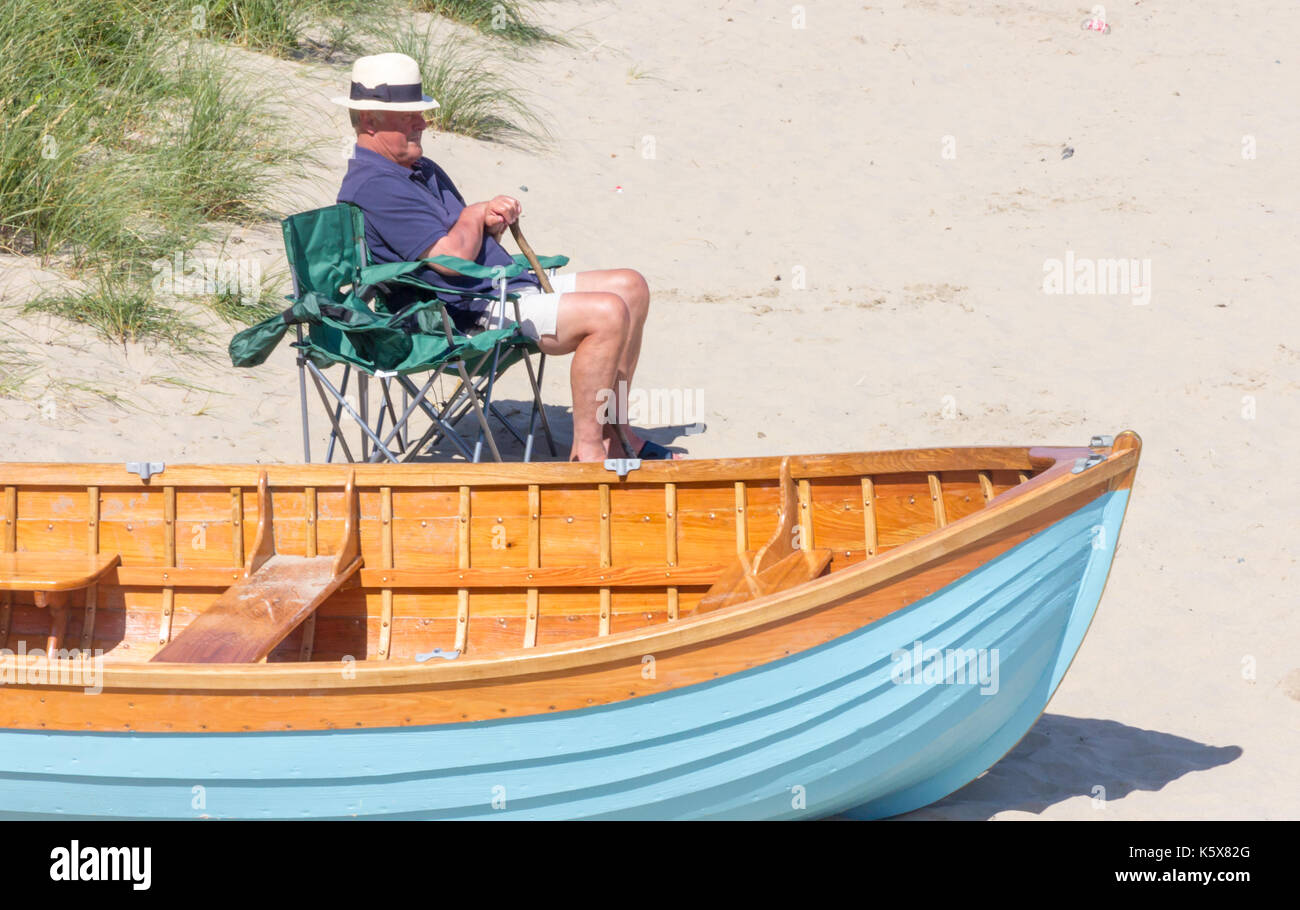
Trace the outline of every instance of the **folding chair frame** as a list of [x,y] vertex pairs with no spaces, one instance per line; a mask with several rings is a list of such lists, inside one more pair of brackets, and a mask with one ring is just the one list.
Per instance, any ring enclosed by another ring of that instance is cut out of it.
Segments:
[[[489,412],[524,446],[524,462],[531,460],[538,416],[552,457],[558,454],[540,393],[546,355],[539,353],[538,370],[534,370],[529,350],[521,351],[533,397],[526,434],[520,432],[491,400],[503,346],[518,343],[503,339],[478,357],[471,371],[463,357],[447,361],[432,370],[422,387],[417,387],[410,377],[394,372],[357,370],[357,409],[347,401],[347,387],[354,364],[345,364],[340,388],[336,388],[306,353],[310,345],[304,338],[301,324],[296,326],[297,359],[305,462],[311,462],[306,376],[310,375],[331,425],[325,461],[331,463],[337,442],[348,462],[356,462],[340,422],[344,413],[362,430],[360,461],[375,462],[385,459],[392,463],[413,460],[422,451],[446,437],[468,460],[480,461],[485,440],[493,461],[503,460],[488,421]],[[427,399],[428,391],[450,366],[455,368],[460,382],[439,412]],[[408,421],[418,408],[430,418],[431,425],[412,447],[407,444]],[[375,426],[370,425],[368,378],[372,375],[379,380],[383,399]],[[454,427],[472,410],[478,423],[478,434],[472,450]],[[509,296],[505,278],[500,283],[501,314],[507,302],[513,303],[516,325],[521,321],[518,300]],[[404,392],[403,414],[399,419],[393,401],[391,384],[395,379]],[[446,304],[438,303],[449,345],[456,345]],[[300,292],[297,274],[290,268],[296,297]],[[393,425],[381,439],[386,414]],[[491,368],[484,376],[479,374],[491,359]]]

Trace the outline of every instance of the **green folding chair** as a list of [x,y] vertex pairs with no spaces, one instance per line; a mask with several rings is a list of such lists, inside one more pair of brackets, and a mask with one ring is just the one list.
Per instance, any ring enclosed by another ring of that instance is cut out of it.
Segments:
[[[520,330],[517,296],[507,292],[508,280],[526,271],[522,255],[511,266],[488,268],[456,257],[439,256],[416,262],[369,265],[361,209],[349,204],[339,204],[286,217],[282,226],[294,291],[289,309],[237,334],[230,343],[231,360],[237,367],[262,364],[292,325],[295,329],[305,460],[311,462],[306,379],[311,378],[332,427],[325,459],[332,462],[337,443],[347,461],[409,461],[445,438],[468,459],[479,462],[485,444],[493,460],[502,458],[487,415],[492,414],[524,448],[524,461],[531,460],[536,426],[539,421],[552,456],[557,452],[539,392],[546,358]],[[513,303],[516,325],[469,334],[458,332],[441,296],[487,298],[500,315]],[[491,399],[498,376],[520,360],[526,365],[533,399],[526,428],[516,427]],[[427,283],[413,274],[434,263],[476,278],[491,278],[496,287],[494,294],[472,294]],[[397,285],[418,288],[422,299],[398,310],[386,302]],[[438,406],[430,398],[434,383],[445,375],[456,379],[455,391]],[[355,458],[343,428],[348,419],[361,429],[360,458]],[[369,409],[369,379],[378,380],[382,400],[373,421]],[[472,446],[457,427],[472,413],[477,434]],[[540,265],[551,272],[569,262],[566,256],[542,257]],[[336,387],[323,372],[332,365],[343,365],[342,381]],[[430,423],[414,443],[412,420],[423,414]],[[348,399],[348,385],[355,370],[357,408]],[[536,352],[539,359],[536,371],[530,357]]]

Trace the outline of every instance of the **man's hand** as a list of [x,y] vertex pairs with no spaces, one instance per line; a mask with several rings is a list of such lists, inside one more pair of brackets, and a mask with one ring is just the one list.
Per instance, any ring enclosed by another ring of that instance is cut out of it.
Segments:
[[486,208],[484,220],[484,229],[495,238],[499,238],[506,227],[518,220],[522,211],[521,205],[517,199],[503,195],[499,195],[485,203]]

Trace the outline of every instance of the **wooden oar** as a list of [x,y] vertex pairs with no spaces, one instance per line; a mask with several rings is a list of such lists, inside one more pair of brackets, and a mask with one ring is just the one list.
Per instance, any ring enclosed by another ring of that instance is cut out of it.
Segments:
[[[517,220],[509,225],[513,238],[539,280],[542,290],[547,293],[554,293],[553,289],[546,272],[541,266],[537,256],[531,246],[525,238]],[[634,451],[623,424],[619,423],[616,415],[614,423],[614,428],[627,457],[634,458],[639,454]]]

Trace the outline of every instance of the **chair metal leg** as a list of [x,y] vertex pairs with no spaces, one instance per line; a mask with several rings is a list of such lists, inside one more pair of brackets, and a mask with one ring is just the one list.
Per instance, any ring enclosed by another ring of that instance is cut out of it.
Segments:
[[297,324],[295,328],[297,337],[297,361],[300,392],[300,402],[304,456],[304,463],[311,463],[307,397],[306,390],[306,356],[302,326]]
[[[368,375],[359,369],[357,375],[358,400],[360,415],[359,421],[365,428],[369,428],[368,420],[369,414]],[[369,441],[364,433],[361,442],[362,461],[370,462]]]
[[[431,425],[414,445],[410,447],[408,453],[403,460],[408,462],[417,456],[427,445],[445,435],[460,451],[468,460],[473,458],[472,452],[451,426],[444,419],[450,403],[439,413],[423,396],[442,372],[441,366],[429,379],[424,390],[416,391],[416,400],[412,406],[418,405],[431,419]],[[415,391],[413,384],[408,377],[403,376],[398,379],[407,393]]]
[[[494,461],[499,462],[503,460],[498,449],[494,438],[488,425],[486,416],[477,395],[472,394],[472,386],[470,386],[470,401],[472,405],[480,426],[481,431],[485,434],[487,444]],[[457,367],[464,385],[470,385],[470,380],[463,361],[459,361]]]
[[[332,409],[332,423],[334,427],[327,449],[326,463],[331,463],[336,439],[343,443],[347,459],[349,463],[354,461],[342,437],[342,433],[338,421],[342,414],[341,399],[339,404]],[[346,395],[351,369],[351,365],[345,365],[341,386],[342,395]],[[313,371],[313,377],[320,372],[313,364],[309,364]],[[330,407],[327,402],[326,406],[329,411]]]
[[534,421],[536,417],[540,416],[543,432],[546,438],[551,456],[554,457],[558,454],[552,433],[542,400],[540,388],[547,355],[539,352],[539,361],[536,375],[534,375],[530,354],[525,353],[524,360],[528,374],[533,395],[533,402],[528,429],[528,436],[532,438]]
[[[341,395],[318,370],[313,369],[313,376],[325,386],[346,412],[361,428],[365,438],[377,445],[377,454],[381,454],[394,464],[398,463],[396,458],[359,414],[345,401]],[[336,430],[339,430],[341,442],[343,437],[336,421]],[[344,446],[346,452],[346,442]]]
[[333,427],[327,452],[327,463],[331,463],[335,440],[341,443],[346,460],[350,463],[355,462],[338,421],[338,412],[332,407],[319,378],[319,371],[314,364],[308,363],[312,378],[325,410],[327,416],[330,420]]

